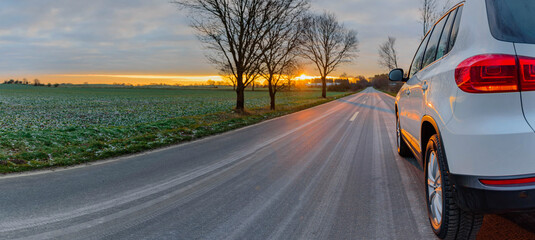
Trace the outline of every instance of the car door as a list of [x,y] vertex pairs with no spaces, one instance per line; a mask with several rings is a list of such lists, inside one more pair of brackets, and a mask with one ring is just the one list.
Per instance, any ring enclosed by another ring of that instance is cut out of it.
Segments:
[[441,20],[436,23],[432,31],[428,35],[429,39],[426,45],[423,55],[421,69],[412,76],[407,83],[408,89],[408,103],[405,110],[407,114],[404,127],[408,134],[407,134],[413,147],[420,148],[415,150],[421,151],[420,141],[421,121],[425,113],[425,93],[428,89],[429,71],[427,67],[436,61],[437,53],[438,48],[443,31],[449,17],[449,14],[444,16]]
[[408,79],[409,79],[400,91],[400,97],[398,101],[398,110],[401,130],[407,141],[409,141],[412,146],[415,144],[414,137],[409,130],[410,128],[409,126],[413,120],[411,120],[412,116],[411,115],[412,110],[411,101],[411,88],[415,83],[419,82],[417,78],[418,73],[422,67],[422,62],[427,45],[430,35],[428,34],[421,43],[417,51],[409,69]]

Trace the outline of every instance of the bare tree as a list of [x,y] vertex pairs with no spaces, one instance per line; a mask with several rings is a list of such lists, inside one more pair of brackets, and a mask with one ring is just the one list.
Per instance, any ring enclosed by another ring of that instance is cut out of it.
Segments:
[[262,54],[263,67],[261,73],[262,77],[266,80],[270,97],[270,109],[275,110],[276,94],[280,89],[284,87],[284,83],[287,79],[287,74],[297,65],[296,60],[299,54],[300,38],[302,27],[302,20],[308,9],[308,1],[304,0],[297,0],[290,10],[275,23],[274,27],[267,34],[262,43],[262,48],[266,50]]
[[190,10],[191,22],[192,27],[197,31],[199,37],[211,52],[208,58],[224,72],[229,73],[236,82],[236,91],[237,97],[236,110],[242,113],[245,109],[245,88],[257,78],[262,66],[263,47],[261,43],[274,26],[292,10],[301,1],[295,0],[177,0],[173,3]]
[[310,16],[304,19],[303,33],[302,36],[303,48],[302,53],[305,58],[313,62],[316,66],[321,76],[322,84],[322,97],[326,99],[326,90],[327,92],[326,80],[327,76],[335,70],[342,63],[350,61],[355,57],[358,50],[358,41],[356,31],[349,30],[339,23],[334,14],[328,13]]
[[437,20],[449,10],[454,6],[452,0],[421,0],[422,4],[420,8],[420,22],[422,25],[422,40],[430,29],[431,30]]
[[296,85],[295,80],[303,71],[303,67],[300,62],[296,60],[285,69],[282,76],[285,83],[282,87],[283,88],[288,91],[291,91],[292,87]]
[[230,86],[232,86],[232,90],[236,90],[236,78],[233,77],[235,76],[229,76],[223,75],[224,77],[223,76],[223,81]]
[[255,89],[257,83],[258,85],[258,81],[261,80],[261,74],[262,68],[256,72],[254,76],[247,76],[244,78],[248,79],[252,79],[248,81],[250,82],[249,86],[250,85],[252,86],[252,90],[254,93]]
[[444,14],[453,7],[453,3],[452,0],[443,0],[442,3],[442,10],[440,14],[438,15],[442,15]]
[[433,26],[437,16],[437,0],[421,0],[422,4],[420,9],[420,21],[422,25],[422,39],[424,38],[427,33]]
[[389,36],[387,41],[380,45],[378,50],[379,56],[379,65],[383,66],[384,67],[389,71],[393,69],[398,68],[398,59],[397,52],[395,48],[395,46],[396,38]]

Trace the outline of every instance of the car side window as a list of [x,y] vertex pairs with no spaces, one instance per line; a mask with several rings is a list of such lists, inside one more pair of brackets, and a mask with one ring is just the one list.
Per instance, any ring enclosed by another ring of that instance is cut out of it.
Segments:
[[437,53],[436,59],[440,59],[441,58],[449,52],[449,40],[451,32],[452,27],[455,19],[456,13],[457,10],[453,10],[450,14],[443,31],[438,48]]
[[411,77],[419,71],[421,70],[423,56],[426,48],[427,47],[427,43],[431,34],[428,34],[425,39],[421,42],[420,46],[412,62],[408,77],[410,78]]
[[442,20],[436,24],[434,29],[432,33],[428,44],[425,52],[424,57],[422,68],[424,68],[436,60],[437,50],[440,38],[446,22],[447,20],[447,15],[444,19],[443,17]]
[[457,36],[458,35],[460,22],[463,10],[463,6],[460,6],[457,11],[457,12],[454,24],[453,25],[449,42],[449,46],[448,48],[450,52],[453,47],[454,47]]

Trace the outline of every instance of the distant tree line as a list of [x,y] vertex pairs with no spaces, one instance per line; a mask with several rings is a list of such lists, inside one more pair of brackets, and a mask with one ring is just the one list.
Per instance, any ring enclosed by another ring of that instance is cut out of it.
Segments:
[[403,85],[403,83],[397,82],[393,82],[389,80],[388,74],[378,74],[373,77],[370,80],[371,85],[375,88],[383,91],[393,93],[397,93]]
[[367,79],[363,76],[357,76],[355,80],[351,81],[347,78],[343,78],[344,74],[338,79],[334,79],[332,85],[328,87],[328,90],[331,91],[343,92],[346,91],[358,91],[368,87],[371,86],[371,85],[368,79]]
[[46,84],[41,83],[39,79],[34,79],[32,83],[31,83],[25,78],[22,80],[13,80],[15,79],[6,80],[2,83],[5,84],[10,84],[23,85],[40,86],[55,87],[59,87],[60,84],[57,83],[53,84],[50,83]]

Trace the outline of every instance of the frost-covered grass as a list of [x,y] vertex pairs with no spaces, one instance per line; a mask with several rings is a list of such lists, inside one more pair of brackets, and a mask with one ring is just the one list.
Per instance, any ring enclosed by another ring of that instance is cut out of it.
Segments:
[[[235,93],[230,90],[205,90],[118,88],[53,88],[26,86],[0,85],[0,173],[20,171],[52,166],[64,166],[147,150],[230,130],[322,103],[326,101],[318,98],[320,92],[280,92],[277,101],[280,110],[273,112],[266,109],[270,101],[266,91],[246,92],[246,104],[251,114],[246,116],[234,114],[232,110],[235,103]],[[342,93],[330,93],[331,99],[345,95]]]

